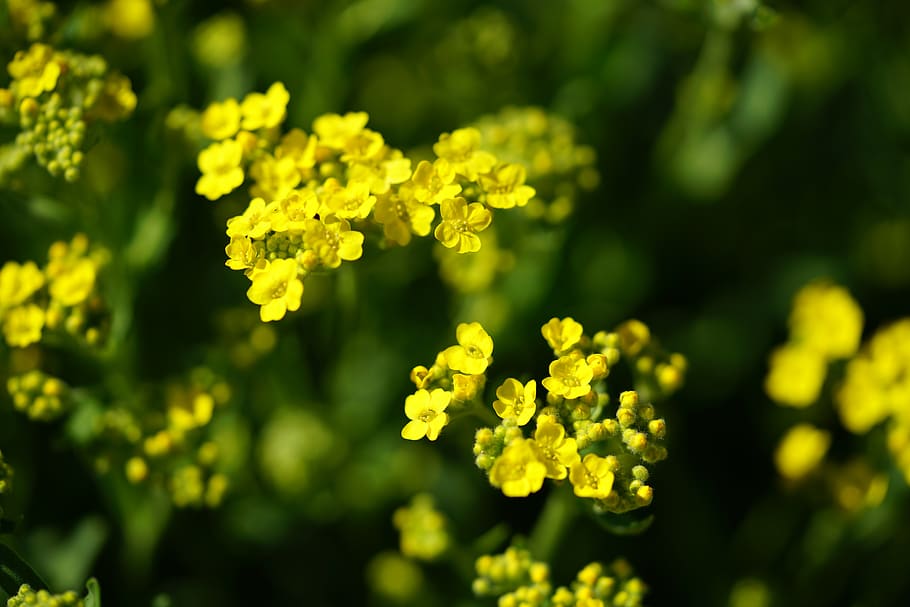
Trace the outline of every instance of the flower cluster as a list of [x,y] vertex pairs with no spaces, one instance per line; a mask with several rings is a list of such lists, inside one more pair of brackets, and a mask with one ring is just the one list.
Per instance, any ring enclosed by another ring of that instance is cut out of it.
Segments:
[[8,491],[11,485],[13,474],[13,469],[6,463],[1,450],[0,453],[0,496]]
[[400,533],[400,550],[403,555],[410,558],[429,561],[436,559],[448,549],[450,540],[445,516],[435,508],[432,497],[427,494],[419,494],[413,498],[409,506],[397,509],[393,516],[393,523]]
[[10,172],[30,154],[53,176],[62,175],[68,182],[78,179],[87,136],[95,123],[119,121],[130,115],[135,108],[137,99],[128,78],[110,68],[101,56],[89,56],[67,51],[59,51],[42,43],[35,43],[27,50],[18,51],[7,67],[12,80],[8,88],[0,89],[0,122],[17,122],[20,130],[13,146],[5,146],[4,161],[0,166],[4,172]]
[[100,344],[106,330],[107,320],[106,308],[97,290],[97,276],[109,257],[105,249],[90,246],[86,235],[78,234],[69,243],[62,241],[54,243],[49,250],[47,264],[41,269],[32,261],[22,264],[9,260],[0,269],[0,320],[5,341],[11,347],[22,348],[41,341],[46,332],[62,333],[78,338],[91,345]]
[[217,411],[225,407],[231,399],[231,387],[207,368],[201,367],[192,371],[188,378],[168,383],[161,394],[154,395],[155,403],[164,405],[144,407],[113,406],[98,414],[94,425],[95,438],[101,451],[96,460],[98,471],[123,474],[129,483],[136,485],[144,483],[165,487],[176,507],[215,507],[220,504],[229,484],[228,476],[219,471],[220,447],[214,438],[212,422]]
[[863,312],[844,287],[825,282],[813,282],[801,289],[795,296],[789,320],[790,337],[787,343],[777,348],[771,355],[769,372],[765,382],[765,389],[770,398],[779,404],[794,407],[807,407],[817,400],[825,380],[828,364],[832,361],[849,357],[855,353],[859,345],[863,327]]
[[646,586],[639,578],[635,577],[629,564],[623,560],[617,560],[608,567],[596,562],[589,564],[579,571],[575,581],[569,586],[552,587],[549,577],[549,566],[545,563],[533,560],[528,550],[512,545],[504,553],[495,555],[482,555],[475,562],[476,577],[473,583],[474,593],[479,596],[498,596],[498,607],[639,607],[647,590]]
[[35,591],[27,584],[23,584],[19,589],[16,596],[10,597],[7,603],[7,607],[83,607],[84,602],[76,592],[68,591],[62,594],[52,594],[46,590],[41,590]]
[[470,127],[441,135],[433,148],[435,159],[416,162],[386,144],[381,134],[367,127],[367,113],[327,114],[314,120],[312,134],[295,128],[282,135],[279,128],[285,117],[289,95],[282,83],[274,83],[266,93],[250,93],[241,102],[231,99],[211,104],[201,115],[202,134],[215,141],[199,153],[198,165],[202,174],[196,185],[197,193],[213,201],[237,189],[249,178],[251,199],[244,213],[227,221],[227,267],[243,271],[252,283],[246,295],[260,307],[262,321],[274,321],[299,308],[305,278],[314,271],[338,269],[342,262],[360,259],[366,234],[377,233],[385,246],[408,245],[413,237],[433,234],[442,245],[459,253],[472,253],[482,248],[479,234],[492,223],[492,210],[526,206],[536,191],[525,183],[526,170],[522,164],[503,162],[482,147],[480,132]]
[[69,387],[61,380],[36,369],[18,375],[14,375],[7,380],[7,389],[16,410],[27,415],[31,419],[35,421],[53,421],[71,409],[72,403]]
[[[591,498],[598,511],[623,512],[650,504],[653,495],[647,466],[666,458],[666,422],[657,415],[654,405],[643,402],[638,391],[623,391],[612,416],[606,379],[612,368],[624,359],[636,370],[643,366],[636,383],[656,397],[673,392],[681,383],[685,365],[681,355],[661,356],[644,323],[629,320],[612,333],[600,332],[589,338],[581,325],[571,318],[552,319],[542,327],[542,333],[554,352],[548,375],[540,382],[547,395],[538,400],[538,381],[507,378],[496,388],[492,409],[501,421],[497,426],[480,428],[475,435],[474,453],[477,466],[487,473],[490,483],[509,497],[523,497],[540,490],[547,478],[557,481],[568,479],[578,497]],[[435,440],[453,413],[467,411],[490,415],[482,401],[487,369],[492,359],[493,341],[479,323],[459,324],[456,333],[458,343],[439,353],[432,367],[416,366],[410,376],[418,391],[406,398],[405,413],[410,420],[402,431],[402,438]],[[645,365],[638,364],[644,359],[651,361]]]

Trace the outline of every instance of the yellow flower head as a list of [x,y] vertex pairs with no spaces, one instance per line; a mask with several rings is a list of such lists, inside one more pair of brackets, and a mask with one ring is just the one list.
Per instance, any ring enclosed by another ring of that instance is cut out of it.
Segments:
[[488,173],[479,176],[481,187],[486,195],[486,204],[494,208],[506,209],[516,207],[523,207],[536,193],[533,188],[524,184],[526,177],[526,170],[521,164],[506,163],[498,166]]
[[240,128],[241,116],[240,104],[234,99],[230,98],[222,102],[214,102],[205,109],[201,116],[201,127],[203,134],[211,139],[220,141],[234,136]]
[[110,29],[116,36],[126,39],[140,39],[146,37],[154,30],[155,16],[150,0],[110,0],[105,8],[104,17],[106,23]]
[[417,166],[411,179],[414,197],[419,201],[428,204],[435,204],[440,203],[444,200],[456,197],[461,191],[461,186],[453,182],[455,177],[455,171],[445,159],[438,159],[434,162],[421,161]]
[[21,98],[32,98],[37,97],[46,91],[54,90],[61,72],[61,66],[53,49],[47,45],[35,43],[26,51],[18,51],[8,66],[8,72],[14,81],[12,86]]
[[446,247],[455,249],[458,253],[477,252],[481,247],[481,241],[477,233],[487,228],[493,219],[489,210],[479,203],[468,204],[464,198],[458,198],[442,200],[441,211],[442,220],[435,230],[434,237]]
[[293,190],[274,205],[271,205],[270,222],[271,230],[279,232],[303,233],[306,227],[306,221],[315,217],[319,208],[319,203],[315,194],[310,191]]
[[826,360],[816,351],[799,345],[788,344],[775,349],[770,358],[770,369],[765,381],[765,390],[770,398],[780,404],[795,407],[807,407],[816,401],[822,388],[827,370]]
[[564,479],[567,475],[567,467],[571,467],[580,460],[576,439],[565,436],[565,428],[551,415],[542,415],[538,418],[534,438],[534,444],[538,452],[538,458],[546,464],[548,478],[552,478],[557,480]]
[[405,403],[405,413],[410,420],[401,431],[401,436],[408,440],[419,440],[425,436],[433,442],[437,439],[441,430],[448,423],[448,416],[445,412],[452,398],[451,393],[441,389],[435,389],[431,392],[424,389],[420,389],[413,394],[407,397]]
[[860,342],[864,320],[862,310],[846,289],[842,287],[822,282],[817,282],[808,285],[799,291],[795,297],[789,323],[792,340],[807,348],[814,350],[826,358],[832,359],[849,357],[856,352]]
[[352,112],[341,116],[337,114],[327,114],[317,117],[313,124],[313,130],[318,137],[319,144],[339,151],[344,148],[349,140],[359,135],[366,125],[369,119],[367,112]]
[[784,477],[790,480],[800,480],[814,470],[822,461],[830,444],[830,434],[809,424],[800,424],[791,428],[779,443],[774,455],[774,460],[779,473]]
[[3,325],[3,332],[8,345],[21,348],[40,341],[42,332],[45,322],[45,311],[35,304],[27,304],[8,311],[5,315]]
[[24,302],[44,285],[44,276],[35,263],[30,261],[21,265],[12,261],[7,261],[0,270],[0,315],[3,308],[14,307]]
[[290,98],[289,94],[282,82],[273,83],[265,94],[253,92],[247,95],[241,103],[242,122],[241,127],[245,130],[251,131],[263,128],[272,128],[277,126],[284,120],[286,113],[286,108]]
[[310,219],[306,221],[306,230],[304,234],[304,244],[317,255],[320,263],[329,268],[338,268],[342,261],[351,261],[359,259],[362,254],[363,234],[350,229],[350,224],[343,219],[330,215],[323,220],[319,219]]
[[543,380],[544,387],[552,394],[571,399],[583,397],[590,391],[590,383],[593,377],[593,372],[584,359],[571,356],[564,356],[550,363],[549,370],[550,376]]
[[477,180],[478,174],[489,172],[496,163],[496,158],[488,152],[479,149],[481,137],[480,132],[474,128],[463,128],[452,132],[451,134],[445,133],[440,136],[438,141],[433,147],[434,153],[439,157],[449,162],[452,170],[472,181]]
[[230,218],[227,222],[227,235],[232,238],[239,237],[248,237],[252,239],[261,239],[268,233],[271,228],[272,205],[266,205],[263,198],[253,198],[242,215]]
[[549,320],[541,329],[541,333],[553,350],[555,354],[559,355],[567,351],[577,344],[581,339],[584,330],[582,325],[569,316],[561,320],[554,317]]
[[375,219],[382,224],[385,237],[390,241],[403,246],[410,242],[412,233],[421,236],[426,236],[430,231],[432,222],[435,217],[435,209],[412,198],[403,197],[390,192],[378,197],[374,212]]
[[318,138],[314,135],[308,135],[300,129],[294,128],[289,131],[282,138],[280,143],[275,150],[275,157],[279,159],[287,157],[292,159],[299,170],[304,171],[308,169],[312,169],[316,163],[316,151],[318,142]]
[[519,427],[527,424],[533,416],[536,410],[536,380],[531,380],[523,386],[517,379],[508,378],[496,390],[497,399],[493,404],[494,409],[501,419],[515,419]]
[[292,259],[276,259],[266,264],[264,268],[257,268],[250,277],[253,283],[248,290],[247,295],[251,302],[261,306],[260,311],[260,317],[263,322],[279,320],[285,316],[286,311],[295,311],[299,309],[302,295],[304,289],[302,281],[298,277],[298,267],[296,261]]
[[215,200],[229,193],[241,185],[244,179],[244,174],[241,164],[243,156],[243,149],[240,143],[231,139],[212,144],[200,152],[197,163],[202,175],[197,182],[195,190],[197,194],[204,196],[210,200]]
[[575,495],[582,497],[587,497],[599,499],[606,499],[610,494],[614,480],[614,475],[610,468],[608,459],[592,454],[587,454],[583,460],[575,462],[571,467],[569,478],[574,490]]
[[537,452],[532,441],[523,438],[519,438],[508,445],[497,459],[490,470],[489,477],[490,483],[495,487],[500,488],[507,497],[525,497],[541,489],[545,478],[547,469],[545,464],[539,460]]
[[327,211],[345,219],[364,219],[370,214],[376,201],[376,197],[371,195],[369,185],[363,182],[356,182],[352,181],[342,188],[336,190],[330,194],[326,203]]
[[258,196],[273,200],[287,196],[301,181],[301,175],[293,158],[287,156],[278,159],[270,154],[264,154],[256,160],[250,168],[250,175],[255,182],[249,192],[254,196]]
[[485,379],[483,375],[468,375],[456,373],[452,377],[453,385],[453,400],[464,402],[470,401],[477,397],[483,387]]
[[447,348],[443,353],[446,363],[451,369],[471,375],[479,375],[484,373],[490,361],[493,349],[493,340],[478,322],[460,323],[456,329],[456,338],[459,345]]

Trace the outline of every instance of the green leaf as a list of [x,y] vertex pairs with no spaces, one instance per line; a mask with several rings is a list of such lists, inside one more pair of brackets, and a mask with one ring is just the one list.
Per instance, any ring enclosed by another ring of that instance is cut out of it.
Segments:
[[99,583],[96,578],[92,578],[87,581],[86,586],[88,593],[84,601],[84,607],[101,607],[101,592]]
[[27,584],[34,589],[44,589],[48,586],[42,579],[21,557],[5,544],[0,543],[0,588],[10,596],[15,596],[18,592],[21,585]]

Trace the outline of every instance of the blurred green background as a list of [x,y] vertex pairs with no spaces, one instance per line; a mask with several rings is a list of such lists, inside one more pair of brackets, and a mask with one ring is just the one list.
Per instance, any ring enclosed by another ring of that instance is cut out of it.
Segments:
[[[0,189],[1,259],[43,259],[48,244],[80,230],[115,252],[109,285],[122,342],[121,356],[110,365],[61,361],[71,383],[151,385],[204,363],[229,376],[236,406],[217,428],[232,446],[236,481],[221,508],[171,511],[160,494],[136,491],[125,498],[93,472],[92,456],[69,439],[71,421],[38,426],[0,405],[0,446],[18,474],[6,511],[25,516],[16,544],[53,586],[76,588],[90,573],[101,579],[106,605],[254,605],[381,605],[365,573],[373,556],[398,546],[391,513],[420,491],[430,491],[464,544],[503,521],[517,534],[530,530],[544,498],[509,500],[490,487],[471,461],[472,424],[453,424],[437,443],[407,443],[399,438],[409,370],[452,341],[455,322],[484,319],[495,340],[496,376],[545,371],[549,357],[539,327],[552,316],[572,316],[593,333],[631,317],[644,319],[667,348],[688,356],[687,384],[666,409],[671,457],[655,469],[654,524],[641,536],[616,536],[580,516],[559,543],[552,578],[562,584],[589,560],[626,556],[650,588],[649,605],[721,605],[752,606],[903,605],[910,592],[902,567],[910,558],[908,491],[875,433],[858,439],[838,430],[833,458],[862,453],[893,477],[883,505],[854,515],[838,511],[822,490],[792,490],[778,481],[770,456],[778,438],[803,412],[779,410],[762,393],[768,352],[785,338],[790,298],[805,281],[824,276],[845,284],[863,306],[869,330],[908,313],[910,271],[910,5],[898,2],[816,1],[759,5],[751,0],[500,2],[401,0],[192,3],[172,0],[155,5],[155,29],[139,41],[99,34],[90,3],[57,3],[66,20],[57,46],[98,52],[130,78],[140,100],[133,118],[109,128],[87,158],[84,179],[74,187],[46,179],[45,189]],[[239,210],[240,198],[212,204],[194,195],[195,150],[165,125],[170,110],[264,89],[279,79],[292,94],[285,125],[306,128],[321,113],[364,110],[389,144],[404,150],[425,148],[443,133],[509,106],[541,106],[576,125],[576,141],[596,150],[601,185],[580,197],[575,213],[559,226],[544,226],[523,241],[513,271],[484,293],[458,296],[441,283],[428,241],[390,252],[367,248],[364,258],[323,283],[307,283],[304,310],[275,325],[276,345],[240,372],[226,362],[232,337],[219,319],[232,308],[255,327],[255,307],[245,301],[246,279],[224,268],[224,220]],[[419,605],[473,605],[469,583],[444,565],[428,565]],[[6,58],[27,43],[9,36],[0,42]],[[831,409],[810,415],[837,429]]]

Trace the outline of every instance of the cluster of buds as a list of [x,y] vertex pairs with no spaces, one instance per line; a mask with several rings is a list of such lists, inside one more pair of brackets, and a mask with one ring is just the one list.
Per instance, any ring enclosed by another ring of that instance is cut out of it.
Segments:
[[35,369],[22,374],[10,377],[7,381],[7,389],[16,410],[27,415],[31,419],[37,421],[52,421],[58,418],[69,410],[72,404],[69,387],[62,381],[39,370]]
[[400,533],[400,550],[404,556],[421,560],[431,561],[443,554],[449,547],[450,539],[447,528],[447,521],[444,515],[435,508],[432,497],[427,494],[419,494],[413,498],[408,506],[397,509],[393,516],[393,523]]
[[0,121],[18,122],[20,131],[14,144],[34,157],[52,176],[63,176],[68,182],[78,179],[88,132],[98,122],[114,122],[129,116],[135,108],[136,96],[128,79],[118,72],[111,70],[104,59],[98,55],[88,56],[69,51],[59,51],[45,44],[35,43],[27,50],[17,52],[7,68],[12,79],[8,89],[0,89]]

